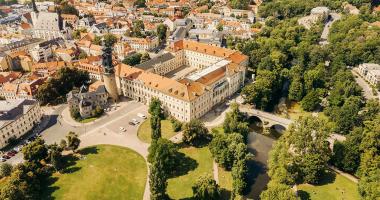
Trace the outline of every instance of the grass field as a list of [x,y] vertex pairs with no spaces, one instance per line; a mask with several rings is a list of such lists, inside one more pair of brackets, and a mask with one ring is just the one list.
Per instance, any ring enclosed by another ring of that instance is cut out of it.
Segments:
[[88,123],[93,121],[99,118],[95,117],[90,117],[92,118],[87,118],[80,121],[80,123]]
[[200,148],[190,147],[180,149],[180,152],[184,153],[186,158],[181,164],[180,168],[188,168],[185,170],[183,170],[182,174],[174,178],[168,179],[168,185],[167,192],[171,199],[182,199],[189,198],[193,195],[192,191],[192,187],[196,181],[199,176],[207,174],[212,177],[213,161],[210,151],[207,147]]
[[323,183],[319,185],[315,185],[303,184],[298,186],[299,194],[302,200],[327,200],[325,199],[332,200],[358,200],[360,199],[357,187],[357,184],[351,181],[343,176],[330,172],[325,178]]
[[[150,120],[149,118],[143,122],[140,126],[138,130],[138,138],[142,141],[146,143],[150,143],[151,141],[151,133]],[[177,133],[173,131],[172,127],[172,123],[168,120],[162,120],[161,123],[161,131],[162,137],[168,139],[172,137],[177,134]]]
[[218,167],[218,175],[220,188],[222,189],[222,194],[224,199],[226,200],[230,199],[230,197],[232,189],[232,184],[233,180],[232,178],[231,171],[227,171],[220,167]]
[[55,173],[50,180],[46,188],[42,199],[88,200],[97,199],[107,200],[108,199],[120,199],[131,200],[142,199],[145,187],[147,172],[147,166],[144,159],[134,151],[126,148],[108,145],[98,145],[80,150],[80,153],[85,157],[82,159],[71,160],[71,166],[62,174]]

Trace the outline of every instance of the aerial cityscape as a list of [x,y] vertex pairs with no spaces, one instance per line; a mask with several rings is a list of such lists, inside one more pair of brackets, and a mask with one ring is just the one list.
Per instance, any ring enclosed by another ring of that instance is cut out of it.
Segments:
[[380,200],[380,0],[0,0],[0,200],[170,200]]

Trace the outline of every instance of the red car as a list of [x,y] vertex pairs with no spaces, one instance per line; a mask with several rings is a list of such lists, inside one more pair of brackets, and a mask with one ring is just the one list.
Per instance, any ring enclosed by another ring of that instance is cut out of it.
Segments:
[[7,156],[13,157],[14,155],[15,157],[15,153],[11,152],[7,152]]

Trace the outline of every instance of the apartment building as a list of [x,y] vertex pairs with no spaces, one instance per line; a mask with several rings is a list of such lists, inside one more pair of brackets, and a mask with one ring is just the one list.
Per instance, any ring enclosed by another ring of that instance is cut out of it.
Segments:
[[128,43],[130,47],[134,50],[138,52],[148,51],[155,48],[159,45],[159,42],[158,37],[148,38],[142,38],[130,37],[126,37],[122,39]]
[[379,83],[380,83],[380,66],[379,64],[371,63],[363,63],[358,66],[358,70],[359,74],[371,84],[375,86]]
[[[248,57],[237,51],[209,45],[193,41],[183,40],[173,43],[168,52],[172,55],[167,54],[161,63],[151,62],[142,66],[131,67],[122,63],[116,67],[116,78],[119,92],[123,95],[149,105],[152,97],[157,97],[162,101],[164,110],[172,116],[182,121],[189,121],[194,118],[198,118],[210,111],[213,107],[233,94],[243,85]],[[173,71],[182,75],[173,79]],[[174,65],[178,67],[169,68]],[[170,76],[166,76],[169,72]],[[189,68],[194,70],[188,70]]]
[[12,100],[0,101],[0,149],[6,146],[11,138],[16,139],[22,136],[32,129],[36,125],[40,122],[42,115],[41,109],[38,102],[36,100],[24,99],[20,99],[16,100]]

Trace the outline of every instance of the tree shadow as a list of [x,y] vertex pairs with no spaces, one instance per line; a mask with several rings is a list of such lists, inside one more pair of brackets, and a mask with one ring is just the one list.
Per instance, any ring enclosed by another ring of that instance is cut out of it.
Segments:
[[93,147],[89,147],[79,150],[78,153],[80,153],[82,155],[94,154],[98,154],[99,149],[95,146],[91,146]]
[[221,188],[221,200],[230,200],[232,192],[224,188]]
[[321,178],[319,182],[313,185],[319,185],[317,186],[329,184],[334,182],[336,178],[336,173],[333,172],[329,170],[326,170],[324,174]]
[[177,165],[175,168],[175,170],[169,176],[169,178],[172,178],[184,175],[188,173],[190,171],[195,170],[198,166],[198,165],[197,161],[185,155],[184,153],[180,152],[179,152],[176,159],[178,164]]
[[72,154],[70,154],[63,157],[63,161],[64,165],[62,171],[61,169],[61,173],[65,174],[66,173],[73,173],[81,169],[79,168],[81,167],[75,167],[76,164],[79,159],[79,158]]
[[297,194],[300,198],[302,200],[312,200],[310,198],[310,194],[307,192],[302,190],[298,190],[297,193]]
[[53,186],[53,185],[58,179],[58,177],[53,177],[51,176],[47,178],[46,179],[41,185],[41,186],[43,193],[41,195],[41,199],[44,200],[51,200],[55,199],[52,195],[55,191],[59,189],[59,187],[57,186]]

